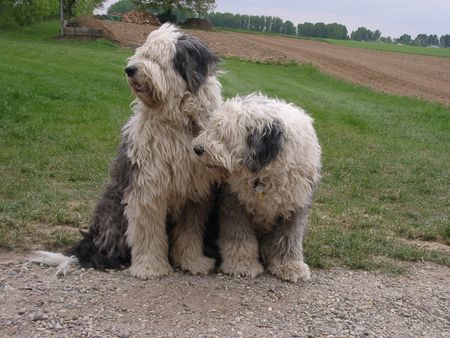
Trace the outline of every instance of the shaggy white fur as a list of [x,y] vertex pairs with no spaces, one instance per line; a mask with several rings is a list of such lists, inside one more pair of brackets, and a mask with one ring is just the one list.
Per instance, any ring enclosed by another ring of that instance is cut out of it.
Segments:
[[30,256],[28,260],[33,263],[37,263],[44,264],[51,266],[57,266],[58,268],[56,272],[56,276],[66,275],[71,265],[77,263],[77,259],[74,256],[68,257],[60,253],[54,253],[43,251],[37,251],[31,256]]
[[[197,88],[190,88],[185,78],[192,75],[181,73],[175,69],[173,60],[177,58],[177,53],[184,53],[181,67],[190,67],[193,62],[195,67],[213,67],[212,60],[196,60],[196,51],[205,47],[195,40],[193,46],[187,46],[188,50],[177,50],[177,45],[183,36],[173,25],[163,25],[160,29],[150,34],[145,44],[136,50],[135,55],[129,59],[127,68],[132,67],[136,68],[135,73],[127,78],[137,98],[134,103],[134,114],[124,128],[123,133],[128,141],[128,155],[134,168],[130,188],[125,192],[124,201],[127,205],[125,211],[128,221],[127,239],[131,248],[132,262],[130,270],[132,275],[141,278],[159,277],[170,273],[172,269],[168,259],[168,243],[165,227],[168,214],[175,223],[174,242],[172,256],[174,264],[192,273],[208,273],[214,266],[214,260],[203,255],[202,244],[204,225],[208,216],[211,199],[211,190],[214,180],[213,173],[198,162],[191,150],[191,142],[194,136],[196,127],[207,122],[210,113],[221,103],[220,84],[209,69],[204,70],[205,77]],[[195,112],[186,108],[186,100],[190,101],[192,106],[196,107]],[[192,72],[198,69],[183,69],[182,71]],[[201,53],[207,53],[206,49]]]
[[312,118],[300,108],[282,101],[268,98],[260,94],[254,94],[244,97],[236,97],[225,102],[212,117],[206,131],[193,140],[193,147],[199,158],[208,167],[221,167],[228,171],[224,193],[220,208],[220,229],[219,246],[223,260],[221,270],[232,275],[245,275],[254,276],[264,271],[258,260],[258,250],[269,271],[280,278],[291,281],[308,280],[310,275],[308,266],[303,262],[302,242],[307,222],[309,208],[315,188],[320,179],[321,163],[321,149],[313,125]]

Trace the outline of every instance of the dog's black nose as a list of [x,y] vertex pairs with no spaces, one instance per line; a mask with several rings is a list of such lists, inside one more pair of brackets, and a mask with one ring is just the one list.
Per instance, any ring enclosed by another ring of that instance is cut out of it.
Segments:
[[135,73],[137,69],[137,67],[133,66],[129,66],[125,68],[125,71],[128,77],[132,77]]
[[194,151],[198,156],[202,155],[205,151],[205,148],[203,146],[199,145],[195,145],[194,147]]

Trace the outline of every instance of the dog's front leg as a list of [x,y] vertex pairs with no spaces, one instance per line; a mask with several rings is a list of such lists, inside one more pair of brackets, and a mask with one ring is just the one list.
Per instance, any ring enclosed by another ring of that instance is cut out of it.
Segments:
[[193,274],[207,274],[215,267],[215,260],[207,257],[203,254],[203,239],[205,226],[210,210],[211,202],[209,198],[202,202],[187,201],[178,217],[175,221],[176,225],[173,231],[173,238],[174,244],[173,246],[172,257],[174,265]]
[[264,261],[266,262],[268,271],[279,278],[291,282],[296,282],[301,280],[306,281],[310,279],[310,270],[308,266],[304,261],[303,254],[303,247],[302,243],[308,219],[308,215],[309,207],[305,208],[295,213],[291,219],[279,221],[275,226],[273,232],[265,236],[261,241],[261,251]]
[[239,201],[236,195],[229,190],[229,187],[225,187],[220,205],[219,222],[219,238],[218,242],[220,253],[222,258],[221,271],[228,275],[237,276],[244,276],[255,277],[263,272],[263,266],[259,261],[258,246],[258,242],[255,231],[248,214]]
[[168,257],[168,241],[165,227],[166,223],[167,203],[161,199],[157,200],[155,199],[147,201],[144,197],[144,193],[134,190],[130,194],[127,200],[127,206],[125,212],[128,219],[127,239],[128,243],[131,248],[132,260],[130,271],[133,276],[143,279],[155,278],[169,274],[172,270]]

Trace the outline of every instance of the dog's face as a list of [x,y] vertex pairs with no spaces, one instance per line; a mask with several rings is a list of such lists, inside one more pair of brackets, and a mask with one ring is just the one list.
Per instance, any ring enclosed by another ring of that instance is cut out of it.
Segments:
[[268,118],[264,118],[260,119],[255,116],[251,116],[234,109],[228,105],[227,109],[218,112],[211,120],[208,128],[193,140],[193,150],[204,164],[210,167],[217,167],[224,168],[229,172],[237,172],[241,170],[247,170],[255,174],[268,165],[277,157],[283,148],[285,139],[283,127],[279,121]]
[[183,96],[186,91],[195,95],[208,78],[215,74],[218,60],[209,49],[197,39],[186,35],[178,31],[174,25],[165,24],[157,30],[150,33],[145,43],[137,49],[134,55],[129,59],[125,70],[128,82],[134,94],[150,107],[159,107],[165,105],[168,100]]

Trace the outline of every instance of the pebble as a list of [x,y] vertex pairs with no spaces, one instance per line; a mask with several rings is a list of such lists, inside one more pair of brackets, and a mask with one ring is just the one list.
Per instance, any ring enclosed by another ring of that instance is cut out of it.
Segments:
[[44,320],[48,318],[48,316],[42,312],[37,312],[31,315],[33,321],[37,321]]

